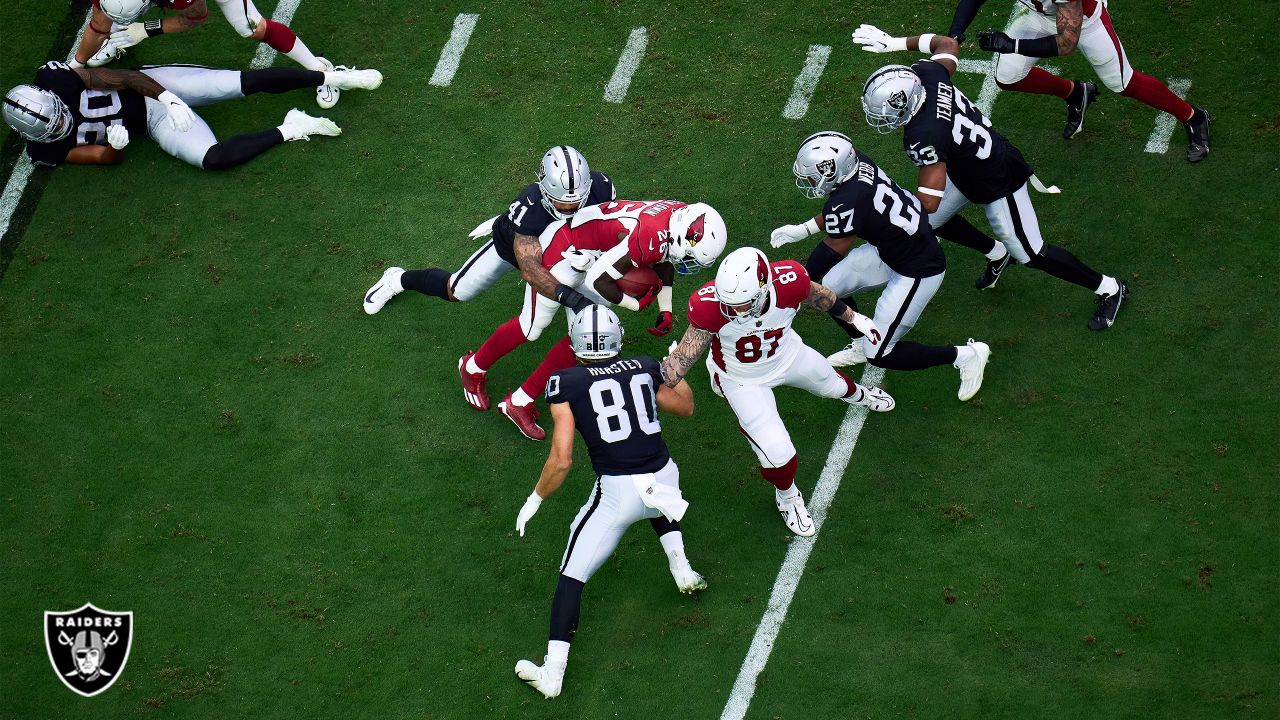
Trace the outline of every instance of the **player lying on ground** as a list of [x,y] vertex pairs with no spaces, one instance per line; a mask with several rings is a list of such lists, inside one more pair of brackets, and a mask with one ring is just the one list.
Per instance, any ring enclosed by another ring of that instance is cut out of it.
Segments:
[[238,135],[221,142],[191,108],[262,92],[277,93],[329,84],[348,89],[377,89],[383,78],[377,70],[343,70],[320,72],[288,68],[242,71],[214,69],[183,65],[143,67],[140,71],[99,68],[73,69],[61,62],[49,62],[37,72],[34,85],[20,85],[10,90],[3,101],[5,123],[27,140],[27,152],[33,163],[51,166],[62,164],[114,165],[122,161],[124,147],[135,137],[147,136],[156,141],[165,152],[197,167],[212,170],[235,167],[286,141],[307,140],[311,134],[338,136],[342,130],[329,119],[313,117],[294,108],[279,127],[260,132]]
[[[1030,93],[1056,95],[1067,102],[1067,119],[1062,136],[1069,139],[1081,131],[1087,110],[1099,93],[1094,83],[1064,79],[1035,66],[1040,58],[1070,55],[1079,47],[1106,88],[1170,114],[1184,125],[1188,137],[1187,160],[1198,163],[1209,154],[1209,116],[1205,110],[1187,103],[1155,78],[1133,69],[1109,17],[1106,0],[1018,0],[1028,10],[1015,18],[1006,33],[990,30],[979,33],[979,45],[983,50],[1000,53],[996,67],[996,81],[1002,89]],[[985,0],[959,0],[949,35],[959,42]]]
[[[92,16],[72,61],[73,67],[97,67],[114,61],[122,56],[127,49],[157,35],[183,32],[202,25],[209,15],[207,0],[93,0]],[[322,72],[348,68],[337,68],[325,58],[316,56],[288,26],[262,16],[251,0],[215,0],[226,20],[239,35],[262,43],[291,58],[305,69]],[[341,87],[326,84],[316,88],[317,103],[323,108],[333,107],[338,101]],[[174,12],[162,18],[139,21],[153,6]]]
[[772,389],[779,386],[798,387],[820,397],[838,398],[882,413],[894,409],[894,400],[884,389],[864,387],[832,368],[821,354],[806,345],[790,325],[801,305],[825,312],[866,336],[869,343],[878,344],[882,333],[875,322],[847,307],[830,289],[811,281],[802,264],[789,260],[770,263],[762,252],[750,247],[737,249],[724,258],[714,279],[689,296],[688,329],[662,364],[663,381],[672,388],[681,383],[699,356],[710,347],[706,363],[714,393],[724,398],[734,412],[740,429],[758,458],[761,476],[775,487],[775,504],[788,528],[800,536],[814,535],[815,529],[795,480],[798,464],[797,453],[779,413]]
[[904,151],[919,168],[917,198],[934,228],[948,221],[971,202],[983,205],[990,223],[1001,242],[980,249],[988,259],[988,268],[977,285],[981,288],[994,286],[1010,259],[1092,291],[1097,297],[1097,308],[1087,327],[1103,331],[1113,324],[1127,289],[1123,282],[1094,270],[1066,249],[1044,242],[1028,188],[1030,184],[1042,192],[1057,191],[1041,184],[1019,150],[991,126],[990,120],[951,82],[958,65],[959,46],[954,39],[931,34],[897,39],[868,24],[853,33],[854,41],[873,53],[904,49],[934,53],[931,59],[918,61],[911,66],[889,65],[871,74],[864,86],[862,103],[868,124],[883,134],[902,127]]
[[680,592],[689,593],[706,589],[706,581],[692,569],[685,555],[680,522],[688,506],[679,493],[679,472],[662,438],[658,410],[688,417],[694,412],[693,393],[686,382],[663,385],[657,360],[647,357],[620,358],[623,331],[617,316],[606,307],[591,304],[575,317],[568,336],[578,365],[551,374],[545,393],[555,422],[549,456],[536,487],[519,512],[516,524],[520,537],[543,501],[559,489],[571,468],[575,431],[583,436],[597,480],[590,495],[570,527],[569,543],[562,558],[558,583],[552,603],[549,639],[543,666],[522,659],[515,666],[516,675],[549,698],[560,694],[570,646],[577,628],[584,585],[614,551],[629,525],[648,518],[667,556],[671,573]]

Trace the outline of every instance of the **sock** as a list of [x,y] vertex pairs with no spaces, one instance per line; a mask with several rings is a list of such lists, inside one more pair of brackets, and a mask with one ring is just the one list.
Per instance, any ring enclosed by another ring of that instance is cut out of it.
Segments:
[[841,371],[835,370],[836,374],[846,383],[847,391],[840,397],[845,398],[852,398],[855,402],[862,399],[862,387]]
[[684,546],[682,534],[678,529],[660,535],[659,539],[664,551],[668,558],[670,563],[682,563],[687,562],[684,552]]
[[[981,231],[960,215],[955,215],[934,230],[936,235],[951,242],[973,249],[985,255],[990,259],[999,259],[1005,253],[1003,245]],[[998,247],[1002,252],[992,257],[991,253],[995,252]]]
[[976,355],[976,351],[971,347],[967,345],[955,346],[956,356],[953,366],[958,368],[962,363]]
[[288,50],[285,54],[304,68],[311,71],[325,71],[328,67],[323,63],[317,57],[302,40],[294,35],[294,43],[292,49]]
[[446,300],[453,301],[449,296],[448,287],[450,276],[448,271],[438,268],[429,268],[420,270],[408,270],[401,276],[400,281],[404,289],[411,289],[424,294],[438,297]]
[[1029,73],[1025,78],[1010,84],[997,83],[1002,89],[1037,94],[1045,94],[1054,95],[1063,99],[1067,99],[1076,87],[1076,83],[1071,80],[1059,77],[1038,67],[1032,67]]
[[519,318],[515,317],[500,325],[478,350],[473,358],[475,369],[472,369],[472,363],[468,363],[468,370],[474,372],[485,372],[499,359],[526,342],[527,338],[520,326]]
[[1132,75],[1130,82],[1120,94],[1137,100],[1152,107],[1167,113],[1184,123],[1188,122],[1194,114],[1194,110],[1190,104],[1180,98],[1159,80],[1151,76],[1135,71]]
[[[561,574],[553,599],[550,626],[549,641],[561,641],[565,645],[556,647],[564,649],[564,654],[561,662],[567,661],[567,648],[578,628],[582,591],[585,583]],[[549,654],[552,647],[549,642]]]
[[241,71],[240,76],[242,94],[247,95],[258,93],[271,93],[276,94],[301,89],[317,87],[323,83],[324,73],[294,68],[266,68],[268,69]]
[[270,148],[285,142],[284,135],[278,127],[266,131],[237,135],[214,145],[207,150],[202,160],[202,167],[207,170],[217,170],[231,168],[247,162]]
[[469,357],[465,364],[465,369],[471,373],[485,373],[486,371],[480,367],[475,361],[475,354]]
[[570,643],[565,641],[555,640],[549,640],[545,663],[550,664],[567,665],[567,660],[570,647]]
[[900,370],[918,370],[955,363],[957,355],[955,346],[935,346],[907,341],[899,341],[889,353],[875,358],[868,358],[868,363],[881,368]]
[[1113,295],[1119,291],[1119,285],[1116,279],[1110,276],[1103,276],[1102,281],[1094,292],[1098,295]]
[[1039,255],[1033,257],[1026,265],[1030,268],[1041,270],[1055,277],[1086,288],[1093,291],[1103,283],[1103,276],[1079,260],[1073,253],[1056,245],[1046,244]]
[[812,281],[821,283],[827,272],[845,258],[823,242],[819,242],[810,255],[806,263],[806,270],[809,274]]
[[794,456],[781,467],[771,468],[761,467],[760,471],[761,477],[776,487],[780,497],[792,497],[799,492],[794,483],[794,478],[797,472],[798,456]]
[[265,19],[266,25],[262,42],[278,52],[289,54],[297,42],[297,37],[289,27],[270,19]]
[[526,405],[542,394],[552,373],[573,366],[576,361],[567,335],[548,351],[544,358],[513,395],[513,402],[517,405]]
[[[669,520],[664,516],[660,515],[650,519],[650,523],[656,534],[660,538],[669,533],[674,532],[680,532],[679,521]],[[664,550],[666,546],[664,543]]]

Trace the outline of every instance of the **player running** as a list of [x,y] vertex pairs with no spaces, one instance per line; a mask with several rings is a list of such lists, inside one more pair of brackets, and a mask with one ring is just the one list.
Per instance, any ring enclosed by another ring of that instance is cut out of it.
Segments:
[[537,485],[518,514],[516,527],[521,537],[543,500],[559,490],[571,467],[575,432],[582,434],[597,478],[591,494],[571,525],[568,545],[561,561],[559,578],[552,604],[549,639],[544,665],[521,659],[515,666],[516,675],[550,699],[560,694],[571,642],[578,626],[582,592],[586,582],[612,554],[630,524],[648,518],[668,558],[671,573],[680,592],[691,593],[705,589],[707,584],[686,559],[680,521],[689,506],[680,494],[678,470],[661,435],[658,410],[686,417],[694,414],[694,395],[686,382],[662,384],[658,361],[648,357],[621,358],[623,330],[617,316],[605,306],[590,305],[575,317],[570,328],[571,347],[579,365],[552,374],[545,392],[555,422],[550,453]]

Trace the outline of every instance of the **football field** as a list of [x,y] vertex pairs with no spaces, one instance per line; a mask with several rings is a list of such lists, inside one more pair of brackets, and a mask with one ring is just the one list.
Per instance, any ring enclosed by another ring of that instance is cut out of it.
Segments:
[[[136,137],[120,167],[28,168],[17,136],[0,128],[0,612],[0,720],[143,718],[1088,718],[1280,718],[1280,209],[1280,73],[1275,64],[1276,2],[1111,1],[1110,9],[1132,65],[1181,89],[1213,115],[1211,156],[1195,166],[1185,161],[1183,127],[1160,122],[1156,110],[1104,90],[1079,137],[1063,141],[1061,101],[997,90],[976,31],[1006,25],[1012,0],[991,0],[973,24],[956,86],[989,106],[994,124],[1062,194],[1033,196],[1044,236],[1132,288],[1113,329],[1091,333],[1092,294],[1015,265],[993,290],[973,290],[984,259],[947,242],[948,276],[908,338],[936,344],[984,340],[994,351],[979,395],[961,404],[952,367],[882,374],[897,409],[867,417],[844,403],[782,388],[777,401],[799,454],[798,484],[809,498],[821,480],[830,502],[814,539],[789,533],[730,408],[713,394],[700,360],[689,376],[698,411],[662,422],[690,509],[682,524],[688,556],[710,588],[692,597],[677,592],[654,534],[639,522],[588,585],[561,697],[546,701],[511,672],[520,658],[541,659],[567,529],[594,480],[581,441],[568,480],[518,537],[514,520],[546,460],[547,446],[524,439],[503,416],[471,410],[461,395],[456,361],[519,311],[523,286],[515,272],[468,304],[404,293],[370,317],[360,299],[388,266],[457,268],[478,246],[466,233],[510,204],[551,145],[572,144],[615,181],[620,198],[705,201],[723,213],[730,244],[803,261],[818,238],[771,250],[769,231],[821,211],[796,189],[790,168],[801,139],[820,129],[843,131],[906,189],[917,179],[898,134],[879,135],[866,125],[858,98],[869,72],[917,54],[868,55],[848,35],[864,21],[898,36],[947,31],[955,3],[549,0],[431,3],[280,0],[299,36],[334,63],[381,69],[386,82],[321,112],[311,91],[255,96],[198,109],[219,137],[271,128],[294,106],[336,121],[344,135],[282,145],[237,170],[198,171]],[[86,700],[59,682],[46,649],[43,614],[86,604],[134,614],[128,665],[107,692]],[[85,21],[86,0],[0,3],[3,89],[29,81],[45,60],[65,60]],[[175,62],[247,69],[259,46],[234,34],[212,4],[205,26],[131,48],[121,67]],[[660,357],[685,328],[684,299],[712,273],[677,280],[675,335],[649,336],[657,310],[625,313],[626,353]],[[495,402],[521,382],[555,340],[551,331],[503,359],[488,375]],[[848,341],[828,317],[802,310],[794,327],[824,355]],[[1047,63],[1069,78],[1097,79],[1079,53]],[[986,231],[981,207],[964,214]]]

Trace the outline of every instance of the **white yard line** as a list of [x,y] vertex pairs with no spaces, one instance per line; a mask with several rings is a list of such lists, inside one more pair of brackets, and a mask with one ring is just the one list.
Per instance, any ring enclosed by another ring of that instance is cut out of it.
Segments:
[[461,60],[480,17],[478,14],[460,13],[455,18],[449,39],[442,49],[439,59],[431,77],[429,83],[435,86],[446,87],[450,85],[460,65]]
[[[1178,122],[1173,116],[1167,113],[1161,112],[1157,117],[1154,128],[1145,147],[1145,152],[1150,153],[1162,154],[1168,151],[1172,135]],[[1168,84],[1169,89],[1179,97],[1185,100],[1191,86],[1191,80],[1186,78],[1171,78]]]
[[632,29],[625,47],[619,59],[612,76],[606,86],[604,93],[604,101],[612,103],[621,103],[626,97],[633,76],[642,60],[647,47],[648,38],[645,26]]
[[812,96],[823,73],[832,49],[829,45],[810,45],[804,66],[795,79],[792,93],[782,111],[783,118],[793,120],[802,118],[807,114]]
[[[271,19],[280,24],[290,25],[301,0],[279,0]],[[256,70],[270,67],[274,62],[277,52],[265,43],[260,43],[250,64],[250,69]]]
[[[855,405],[849,408],[835,438],[819,480],[807,502],[817,533],[811,537],[793,537],[777,576],[763,617],[759,624],[721,716],[721,720],[743,720],[755,692],[758,677],[766,665],[813,547],[821,534],[821,528],[835,494],[838,489],[867,416],[867,408]],[[884,378],[884,369],[867,365],[860,381],[864,386],[878,386]]]

